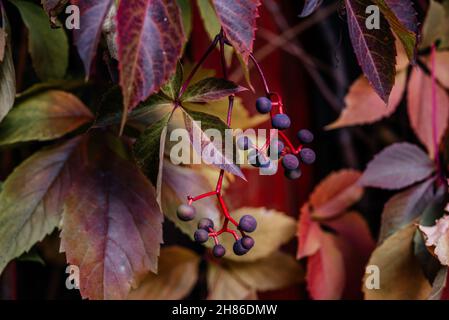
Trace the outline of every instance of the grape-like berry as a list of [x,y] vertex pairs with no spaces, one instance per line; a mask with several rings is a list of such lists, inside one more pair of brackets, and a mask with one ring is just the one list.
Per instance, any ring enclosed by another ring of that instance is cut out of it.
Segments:
[[240,256],[246,254],[248,251],[248,249],[245,249],[242,244],[241,239],[240,239],[236,241],[235,242],[233,246],[233,250],[236,255]]
[[310,143],[313,141],[314,137],[313,133],[306,129],[301,129],[297,134],[297,136],[300,142],[306,144],[306,143]]
[[277,129],[282,130],[289,128],[291,124],[290,118],[285,114],[276,114],[272,119],[272,126]]
[[[271,159],[272,159],[276,156],[280,156],[285,147],[284,143],[281,140],[277,139],[273,139],[270,143],[269,152],[268,150]],[[272,154],[271,150],[272,150],[276,149],[274,148],[277,147],[277,155],[273,154]]]
[[243,247],[244,248],[248,250],[249,250],[254,246],[255,242],[253,238],[245,235],[241,239],[241,243]]
[[206,230],[202,229],[197,229],[199,230],[195,231],[194,236],[195,241],[199,243],[203,243],[207,241],[209,236],[208,232]]
[[306,164],[310,164],[314,163],[316,159],[316,155],[315,153],[312,149],[308,148],[303,148],[300,152],[301,160]]
[[198,229],[202,229],[208,231],[209,233],[209,229],[213,229],[214,228],[214,224],[212,220],[208,218],[204,218],[200,220],[198,224]]
[[194,207],[190,205],[184,204],[183,204],[179,206],[177,210],[177,215],[180,220],[185,221],[189,221],[194,219],[196,214],[196,211]]
[[284,168],[288,170],[292,170],[297,169],[299,165],[299,161],[297,157],[295,155],[291,154],[286,154],[282,159],[282,164]]
[[288,179],[293,180],[300,178],[302,174],[301,170],[298,167],[297,169],[291,170],[285,170],[284,174]]
[[247,150],[252,146],[252,142],[249,137],[245,136],[242,136],[237,139],[237,145],[239,149],[243,150]]
[[246,215],[242,216],[239,222],[239,229],[245,232],[249,232],[248,233],[252,232],[256,229],[257,225],[257,221],[256,220],[253,216],[249,215]]
[[252,166],[257,167],[267,168],[270,164],[270,159],[264,155],[259,153],[257,150],[253,149],[248,154],[248,161]]
[[225,256],[226,250],[223,245],[219,244],[218,244],[213,247],[213,255],[218,258]]
[[272,104],[271,100],[265,97],[259,97],[256,101],[256,108],[258,112],[263,114],[268,113],[270,112],[272,108]]

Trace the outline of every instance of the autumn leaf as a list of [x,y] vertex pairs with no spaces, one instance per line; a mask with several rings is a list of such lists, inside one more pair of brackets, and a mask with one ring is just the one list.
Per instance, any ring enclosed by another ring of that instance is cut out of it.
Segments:
[[183,28],[178,6],[175,1],[163,0],[138,0],[131,3],[121,0],[117,13],[117,23],[118,27],[117,34],[120,79],[124,100],[124,108],[125,112],[136,107],[138,103],[144,100],[161,87],[175,71],[176,64],[182,52],[184,37]]
[[198,277],[200,258],[195,252],[185,248],[177,246],[169,246],[161,249],[161,254],[159,259],[158,274],[149,273],[145,278],[137,289],[131,291],[128,298],[132,300],[173,300],[182,299],[190,293],[197,281]]
[[178,5],[180,9],[185,37],[187,39],[189,39],[192,29],[193,18],[192,7],[190,0],[176,0]]
[[64,199],[73,183],[73,178],[77,176],[80,170],[81,162],[81,154],[79,148],[82,138],[75,138],[63,144],[39,151],[19,165],[5,181],[0,196],[0,234],[2,241],[0,241],[0,273],[9,261],[19,256],[24,252],[28,250],[37,242],[41,240],[58,226],[60,222]]
[[369,273],[365,276],[363,288],[366,300],[405,300],[426,299],[430,292],[431,288],[420,267],[416,259],[413,254],[413,236],[416,230],[416,226],[412,223],[406,227],[398,231],[384,241],[380,246],[376,248],[371,257],[367,265],[374,265],[379,268],[380,276],[380,283],[378,288],[369,289],[366,285],[367,279],[370,275]]
[[10,1],[17,7],[29,32],[28,39],[28,46],[34,68],[40,79],[44,80],[64,78],[68,64],[68,40],[63,28],[53,29],[49,25],[47,16],[42,8],[35,4],[27,1],[19,0]]
[[[411,73],[410,79],[408,85],[407,106],[411,126],[420,140],[426,147],[432,159],[435,155],[435,151],[434,139],[439,144],[446,130],[449,117],[449,97],[443,88],[436,84],[436,122],[434,125],[432,119],[433,115],[432,110],[432,79],[420,69],[414,68]],[[434,129],[436,129],[436,137],[434,137]]]
[[394,37],[384,17],[380,15],[380,29],[366,29],[366,7],[374,3],[369,0],[345,0],[349,31],[350,36],[353,48],[363,72],[377,93],[385,103],[388,103],[390,93],[394,83],[395,71],[395,61],[396,53],[394,41]]
[[247,90],[246,88],[237,85],[230,81],[223,79],[210,77],[202,80],[190,86],[184,93],[181,97],[182,102],[203,103],[216,100],[219,100],[225,97]]
[[212,0],[214,6],[220,22],[226,36],[234,48],[241,56],[244,63],[247,65],[250,53],[253,51],[253,43],[255,38],[256,24],[256,19],[258,16],[258,7],[260,4],[259,0],[238,1],[216,0]]
[[419,227],[420,231],[424,234],[426,242],[426,246],[431,247],[434,253],[441,263],[446,266],[449,266],[449,215],[445,215],[445,216],[438,220],[437,220],[435,225],[430,227],[421,225]]
[[93,116],[89,109],[74,95],[62,91],[52,90],[31,97],[20,102],[11,111],[0,125],[0,145],[12,144],[13,143],[37,140],[42,141],[56,139],[93,120]]
[[434,170],[434,165],[427,155],[417,146],[409,143],[396,143],[386,148],[376,155],[369,163],[360,180],[361,185],[369,187],[375,187],[385,189],[400,189],[409,186],[430,176]]
[[57,15],[61,13],[63,9],[69,0],[41,0],[42,5],[44,9],[48,16],[49,16],[52,27],[58,27],[57,24]]
[[323,1],[324,0],[305,0],[303,8],[299,16],[303,18],[308,16],[311,14],[320,7]]
[[445,268],[441,268],[439,272],[437,274],[432,284],[432,290],[428,298],[428,300],[449,300],[449,293],[448,270],[445,266]]
[[149,271],[157,273],[157,264],[162,236],[162,224],[163,218],[156,200],[155,190],[135,164],[117,154],[104,146],[104,138],[99,145],[92,137],[89,148],[98,151],[87,159],[83,172],[79,174],[65,202],[61,236],[61,251],[65,252],[69,264],[77,265],[80,269],[80,292],[83,297],[93,299],[125,299],[132,288],[137,288]]
[[4,27],[0,28],[0,62],[2,62],[4,58],[6,45],[7,38],[8,36],[4,28],[2,28]]
[[439,41],[439,48],[444,49],[449,48],[449,7],[449,2],[446,0],[441,3],[434,0],[431,0],[426,16],[422,30],[422,40],[420,44],[420,48],[426,48]]
[[4,43],[2,48],[0,43],[0,51],[3,51],[0,61],[0,123],[12,107],[14,103],[16,91],[15,71],[12,56],[11,46],[9,38],[9,23],[5,14],[3,5],[0,1],[0,15],[2,23],[3,24],[0,28],[0,32],[3,36]]
[[250,288],[244,283],[239,279],[235,278],[229,271],[221,267],[217,264],[209,264],[207,271],[208,297],[207,295],[207,300],[246,300],[256,295],[256,291]]
[[[449,68],[449,53],[448,51],[444,51],[440,52],[438,50],[435,54],[435,76],[439,83],[447,89],[449,89],[449,74],[447,71]],[[431,65],[429,60],[428,62],[428,66],[430,70],[431,69]]]
[[94,59],[101,36],[102,26],[108,12],[113,2],[112,0],[102,0],[98,1],[88,0],[71,0],[71,3],[78,6],[80,11],[80,29],[73,29],[74,43],[77,47],[78,52],[83,62],[86,75],[89,76],[91,71],[92,60]]

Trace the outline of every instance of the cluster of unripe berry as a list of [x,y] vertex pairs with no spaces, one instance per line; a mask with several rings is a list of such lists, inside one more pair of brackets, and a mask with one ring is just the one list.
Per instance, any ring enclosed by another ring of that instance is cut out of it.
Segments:
[[[237,227],[242,234],[241,238],[236,237],[233,247],[233,250],[235,254],[240,256],[245,254],[254,246],[255,242],[253,238],[245,234],[255,231],[257,224],[256,219],[250,215],[243,215],[241,218]],[[219,258],[224,256],[226,252],[225,247],[218,242],[218,235],[214,229],[214,224],[212,220],[208,218],[203,218],[198,222],[197,229],[194,234],[195,241],[199,243],[204,243],[208,241],[209,237],[213,237],[215,242],[212,252],[215,257]],[[177,215],[180,220],[185,221],[190,221],[194,219],[196,215],[196,210],[192,205],[186,204],[181,204],[177,210]]]
[[[272,159],[282,158],[281,162],[285,172],[285,176],[290,179],[298,179],[301,175],[300,162],[308,165],[314,163],[316,159],[315,151],[302,145],[310,143],[315,139],[313,135],[308,129],[302,129],[297,133],[297,137],[301,145],[296,151],[288,140],[288,146],[285,146],[284,142],[278,139],[274,139],[270,141],[270,146],[266,155],[255,147],[249,137],[243,135],[237,139],[237,145],[240,150],[249,150],[248,155],[248,159],[249,163],[256,167],[266,168],[270,167]],[[271,121],[273,129],[284,130],[289,128],[291,124],[290,118],[285,113],[277,113],[273,115],[273,110],[272,101],[266,97],[259,97],[256,101],[256,108],[258,112],[263,114],[272,113]],[[269,149],[278,150],[275,156]]]

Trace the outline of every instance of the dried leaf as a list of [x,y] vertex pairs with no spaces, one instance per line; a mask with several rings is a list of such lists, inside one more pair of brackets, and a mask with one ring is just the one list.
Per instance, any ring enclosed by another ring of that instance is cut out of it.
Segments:
[[[408,94],[407,99],[408,113],[411,125],[414,131],[420,140],[426,147],[432,159],[435,155],[433,118],[432,107],[432,80],[420,68],[413,68],[408,85]],[[436,90],[436,132],[436,141],[439,144],[446,130],[449,117],[449,97],[443,88],[437,85]]]
[[227,269],[221,267],[217,264],[209,264],[207,271],[208,300],[243,300],[254,295],[256,291],[250,288],[239,279],[235,278]]
[[74,95],[61,91],[51,90],[23,100],[11,111],[0,125],[0,145],[12,144],[13,143],[37,140],[42,141],[55,139],[63,136],[68,133],[93,120],[93,116],[89,109]]
[[371,160],[359,181],[361,185],[369,187],[375,187],[385,189],[400,189],[409,186],[430,176],[434,170],[434,166],[432,162],[424,152],[418,146],[408,143],[397,143],[387,147],[379,153]]
[[161,248],[161,253],[158,267],[159,271],[157,275],[149,273],[137,289],[131,291],[128,298],[134,300],[174,300],[181,299],[188,295],[198,280],[198,270],[200,258],[195,252],[182,247],[174,246]]

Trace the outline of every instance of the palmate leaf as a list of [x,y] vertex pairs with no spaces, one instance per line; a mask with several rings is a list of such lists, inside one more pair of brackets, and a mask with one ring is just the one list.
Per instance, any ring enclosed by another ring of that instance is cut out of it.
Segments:
[[5,14],[2,2],[0,2],[0,19],[2,23],[0,30],[0,40],[0,114],[0,123],[12,107],[14,103],[16,88],[15,73],[11,49],[9,23]]
[[162,241],[162,223],[163,217],[158,206],[154,188],[134,163],[105,147],[104,141],[108,138],[101,135],[99,140],[91,138],[89,149],[96,151],[89,154],[83,166],[83,170],[78,176],[71,189],[65,202],[61,238],[61,250],[66,252],[68,263],[76,265],[80,268],[80,291],[83,297],[94,299],[125,299],[132,288],[136,288],[149,271],[157,273],[157,262]]
[[230,81],[223,79],[211,77],[202,80],[190,86],[184,93],[181,97],[182,102],[201,103],[209,102],[210,101],[219,100],[225,97],[247,90],[246,88],[237,85]]
[[37,140],[40,141],[50,140],[58,138],[93,120],[93,116],[89,109],[74,95],[61,91],[51,90],[23,100],[11,111],[0,125],[0,145],[12,144],[13,143]]
[[35,4],[27,1],[19,0],[10,1],[17,7],[29,32],[29,50],[35,71],[41,80],[58,79],[64,77],[68,64],[68,40],[63,28],[52,29],[48,22],[48,18],[42,8]]
[[366,15],[365,13],[366,7],[374,3],[370,0],[345,0],[349,32],[353,48],[359,63],[365,75],[379,96],[387,103],[392,88],[394,83],[395,71],[395,63],[396,51],[394,41],[394,37],[385,18],[381,14],[380,19],[380,28],[369,30],[366,26]]
[[73,178],[77,176],[80,170],[82,138],[75,138],[61,145],[39,151],[19,165],[3,184],[3,189],[0,195],[0,242],[0,273],[9,261],[19,256],[24,252],[28,250],[60,224],[63,202],[73,182]]

